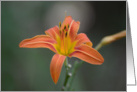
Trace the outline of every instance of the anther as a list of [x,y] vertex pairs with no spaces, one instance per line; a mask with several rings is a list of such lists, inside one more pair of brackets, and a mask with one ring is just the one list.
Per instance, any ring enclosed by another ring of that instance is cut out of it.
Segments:
[[64,28],[63,31],[64,33]]
[[66,25],[65,24],[64,29],[66,29]]
[[61,29],[61,22],[59,22],[59,26]]
[[65,34],[65,37],[67,37],[67,31]]
[[69,23],[68,25],[68,30],[69,28]]

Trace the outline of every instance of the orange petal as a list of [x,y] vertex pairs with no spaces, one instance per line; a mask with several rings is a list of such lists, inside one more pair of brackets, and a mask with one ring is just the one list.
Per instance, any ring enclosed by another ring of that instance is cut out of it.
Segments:
[[61,29],[63,29],[66,24],[66,26],[69,25],[68,34],[72,40],[76,37],[78,30],[79,30],[80,22],[77,22],[73,20],[71,16],[67,16],[62,24]]
[[89,39],[86,34],[82,33],[81,33],[77,35],[76,38],[77,42],[76,46],[80,45],[84,43],[90,46],[92,46],[92,43]]
[[50,70],[51,76],[55,84],[57,83],[60,75],[63,64],[64,60],[65,60],[66,56],[61,55],[57,54],[55,54],[52,59],[50,66]]
[[60,35],[58,26],[56,26],[54,27],[49,29],[45,31],[45,33],[56,40],[57,38],[57,34],[59,36]]
[[78,22],[72,21],[70,25],[70,29],[69,32],[70,38],[75,39],[76,36],[80,26],[80,22]]
[[19,45],[20,48],[48,48],[53,51],[56,52],[56,51],[53,45],[54,44],[57,42],[49,36],[45,35],[38,35],[32,38],[23,40]]
[[91,64],[99,65],[103,63],[104,62],[104,58],[102,57],[100,53],[91,47],[87,45],[83,44],[75,48],[77,50],[71,54],[69,55],[71,56],[79,58],[82,60]]
[[67,16],[67,18],[66,16],[61,26],[62,31],[63,30],[65,25],[67,26],[69,23],[69,27],[70,25],[73,20],[71,16]]

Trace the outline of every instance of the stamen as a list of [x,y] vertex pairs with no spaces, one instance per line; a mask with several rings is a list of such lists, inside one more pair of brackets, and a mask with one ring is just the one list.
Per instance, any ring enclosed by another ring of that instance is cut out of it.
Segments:
[[65,18],[67,15],[67,11],[65,9]]
[[65,24],[64,29],[66,29],[66,25]]
[[65,34],[65,37],[67,37],[67,31]]
[[69,28],[69,23],[68,25],[68,30]]
[[64,28],[63,31],[64,33]]
[[61,30],[59,30],[59,31],[61,35]]
[[59,28],[61,28],[61,22],[59,22]]

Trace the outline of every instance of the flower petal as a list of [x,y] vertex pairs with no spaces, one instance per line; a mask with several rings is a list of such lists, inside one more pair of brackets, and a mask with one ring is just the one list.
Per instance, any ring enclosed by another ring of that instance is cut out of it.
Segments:
[[50,66],[50,70],[51,76],[55,84],[57,83],[60,75],[63,64],[66,57],[66,56],[61,55],[57,54],[55,54],[52,59]]
[[61,26],[62,31],[63,30],[65,25],[67,26],[67,25],[71,26],[70,25],[73,20],[71,16],[67,16],[67,18],[66,16]]
[[71,16],[67,16],[62,24],[61,29],[63,29],[66,24],[66,26],[69,25],[69,28],[66,30],[68,30],[68,34],[72,40],[76,37],[78,30],[79,30],[80,22],[77,22],[73,20]]
[[54,27],[49,29],[45,31],[45,33],[56,40],[57,40],[57,37],[60,36],[59,30],[58,26],[56,26]]
[[86,34],[82,33],[78,34],[76,38],[77,42],[76,46],[78,46],[84,43],[85,44],[90,45],[88,46],[92,46],[93,45],[91,41],[89,39]]
[[75,52],[74,51],[71,55],[70,53],[70,58],[71,56],[79,58],[82,60],[91,64],[99,65],[103,63],[104,62],[104,58],[102,57],[100,53],[91,47],[87,45],[83,44],[75,48],[76,49]]
[[53,51],[56,52],[56,51],[53,45],[57,42],[49,36],[45,35],[38,35],[32,38],[23,40],[19,45],[20,48],[48,48]]
[[69,33],[69,35],[72,40],[75,39],[76,36],[80,26],[80,22],[78,22],[72,21],[70,25],[69,31],[68,35]]

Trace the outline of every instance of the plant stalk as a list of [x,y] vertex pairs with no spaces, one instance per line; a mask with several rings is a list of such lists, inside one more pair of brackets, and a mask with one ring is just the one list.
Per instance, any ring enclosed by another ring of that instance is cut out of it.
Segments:
[[[77,71],[84,62],[85,61],[77,62],[77,60],[74,64],[74,66],[72,70],[72,74],[71,78],[68,72],[69,70],[67,57],[65,61],[66,75],[65,80],[62,90],[63,91],[67,90],[65,91],[71,91],[72,82],[73,82],[75,76]],[[126,30],[124,30],[120,32],[112,35],[106,36],[105,36],[95,48],[97,50],[101,49],[102,47],[113,42],[118,40],[119,39],[124,38],[122,37],[126,37]]]

